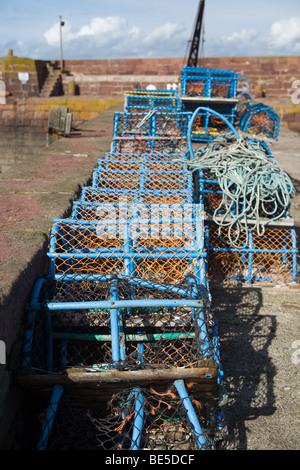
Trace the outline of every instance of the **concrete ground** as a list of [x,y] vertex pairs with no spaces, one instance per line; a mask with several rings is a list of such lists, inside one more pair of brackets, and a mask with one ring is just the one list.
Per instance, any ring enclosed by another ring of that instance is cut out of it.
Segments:
[[[273,288],[266,289],[254,288],[244,289],[234,288],[222,289],[212,288],[212,295],[215,314],[219,322],[222,361],[224,372],[224,383],[229,398],[224,410],[229,432],[228,440],[223,444],[223,448],[231,450],[300,450],[300,398],[299,394],[300,360],[300,333],[299,328],[300,294],[299,289]],[[13,386],[12,377],[19,340],[19,334],[23,319],[24,305],[35,280],[46,268],[46,251],[49,232],[54,218],[68,216],[73,200],[79,197],[82,186],[88,184],[98,159],[105,151],[109,151],[112,138],[113,113],[123,107],[121,102],[83,125],[80,130],[67,138],[63,138],[44,150],[37,156],[15,166],[0,177],[0,255],[1,259],[0,278],[0,340],[5,341],[9,360],[8,367],[0,366],[0,444],[5,438],[6,446],[13,441],[13,418],[16,406],[21,401],[20,392]],[[282,128],[277,142],[270,146],[281,167],[292,177],[296,189],[300,189],[300,135]],[[298,231],[300,228],[300,197],[298,193],[292,203],[292,214]]]

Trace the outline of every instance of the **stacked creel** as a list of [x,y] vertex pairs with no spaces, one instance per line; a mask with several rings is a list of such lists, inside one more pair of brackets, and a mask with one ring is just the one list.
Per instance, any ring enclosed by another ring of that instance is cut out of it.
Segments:
[[[90,448],[135,450],[139,449],[192,450],[213,448],[226,428],[219,402],[222,385],[222,369],[220,361],[217,325],[211,309],[207,273],[202,207],[196,203],[192,172],[187,169],[187,151],[186,140],[189,114],[176,112],[134,113],[124,110],[121,116],[116,113],[114,120],[114,142],[129,137],[140,143],[133,152],[107,152],[94,170],[91,186],[83,188],[80,200],[74,202],[70,219],[54,219],[48,251],[49,274],[39,279],[30,302],[22,365],[22,369],[37,388],[41,377],[52,384],[44,418],[36,446],[40,449]],[[79,419],[78,425],[71,424],[69,414]],[[82,384],[78,387],[65,386],[71,382]],[[149,142],[157,148],[144,148]],[[139,128],[140,134],[132,133],[133,128]],[[93,436],[85,441],[82,435]]]

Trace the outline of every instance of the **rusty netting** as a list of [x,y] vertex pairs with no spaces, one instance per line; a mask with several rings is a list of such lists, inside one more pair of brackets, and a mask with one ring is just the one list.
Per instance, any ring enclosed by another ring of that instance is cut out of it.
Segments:
[[211,80],[210,83],[207,79],[201,80],[200,79],[196,81],[188,81],[186,85],[186,96],[206,96],[226,98],[230,97],[232,88],[232,83],[227,80],[222,81],[220,80]]
[[114,118],[114,133],[113,137],[119,137],[130,136],[141,137],[150,136],[155,137],[159,136],[170,137],[187,137],[188,123],[193,113],[187,112],[159,112],[154,109],[147,113],[129,113],[123,112],[115,113]]
[[[38,415],[36,426],[36,436],[33,447],[46,450],[112,450],[116,451],[137,450],[165,450],[172,451],[205,450],[214,450],[216,439],[220,439],[216,422],[216,405],[206,403],[194,397],[181,398],[174,384],[164,388],[155,386],[150,387],[126,388],[120,392],[113,395],[109,401],[106,409],[102,406],[85,406],[64,392],[58,403],[51,403],[43,408]],[[195,414],[192,421],[186,408],[186,400],[190,400]],[[47,411],[51,406],[55,411],[51,423],[47,422]],[[48,426],[47,432],[44,430]]]
[[[71,280],[66,276],[55,281],[49,277],[47,281],[47,295],[40,299],[40,308],[34,313],[28,311],[28,327],[24,337],[23,358],[22,365],[38,371],[64,372],[69,367],[88,367],[99,370],[108,370],[112,368],[120,370],[136,370],[160,366],[165,368],[184,367],[197,367],[198,361],[209,357],[219,362],[218,347],[215,332],[215,323],[209,297],[190,277],[179,285],[171,285],[149,282],[142,279],[131,279],[125,276],[101,276],[94,279],[82,276]],[[120,304],[117,314],[108,307],[114,291]],[[112,330],[112,322],[115,314],[119,325],[119,334]]]
[[167,154],[174,153],[185,153],[187,150],[187,137],[166,137],[162,136],[158,137],[136,136],[129,136],[125,137],[116,137],[113,139],[111,147],[113,152],[124,153],[122,154],[131,153],[150,153],[154,154],[161,153]]
[[209,229],[208,264],[208,274],[209,278],[212,282],[223,283],[228,283],[282,285],[286,285],[296,281],[296,255],[297,251],[296,242],[296,234],[294,228],[281,226],[277,227],[266,227],[263,235],[258,235],[255,229],[249,229],[249,242],[246,248],[242,247],[245,239],[245,233],[240,234],[241,249],[233,248],[230,244],[226,231],[222,229],[220,238],[219,231],[219,227],[210,224]]
[[195,81],[187,81],[186,86],[186,95],[189,96],[204,96],[204,92],[206,88],[207,84],[207,80],[205,78],[203,81],[199,80]]
[[226,98],[230,97],[231,87],[232,89],[232,83],[228,79],[223,81],[219,79],[220,80],[214,80],[212,77],[211,84],[211,96],[214,97],[219,97]]

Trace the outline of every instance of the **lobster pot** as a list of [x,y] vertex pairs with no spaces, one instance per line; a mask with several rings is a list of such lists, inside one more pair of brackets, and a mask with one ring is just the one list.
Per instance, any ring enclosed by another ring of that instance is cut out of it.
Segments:
[[[119,204],[129,203],[162,204],[183,204],[187,203],[190,204],[194,202],[193,195],[187,193],[183,190],[176,191],[174,190],[165,191],[167,190],[136,190],[122,189],[114,190],[96,189],[91,186],[89,187],[83,187],[80,200],[80,204],[92,203],[98,205],[104,203],[114,203]],[[76,202],[72,204],[75,212],[79,206],[75,206]]]
[[107,409],[98,405],[84,404],[79,400],[60,391],[58,387],[54,387],[51,397],[38,408],[43,412],[47,410],[44,422],[36,426],[36,431],[38,438],[34,440],[34,447],[40,450],[97,450],[112,451],[157,450],[168,451],[211,450],[215,449],[216,422],[214,418],[214,405],[208,405],[198,392],[191,398],[182,380],[168,386],[159,386],[126,388],[112,395],[107,404]]
[[129,205],[123,204],[118,208],[112,206],[109,212],[105,212],[102,219],[92,221],[65,219],[55,219],[51,232],[48,254],[51,274],[67,274],[72,275],[83,274],[125,274],[165,282],[179,281],[186,275],[193,274],[199,283],[205,285],[205,261],[203,219],[198,206],[193,204],[178,205],[154,204],[147,205],[142,203]]
[[186,153],[187,149],[187,137],[166,137],[162,136],[158,137],[129,136],[125,137],[115,137],[112,142],[111,148],[112,152],[121,153],[125,154],[128,153],[132,154],[149,153],[155,154],[159,153],[170,154],[177,153],[179,154]]
[[180,111],[181,103],[178,97],[167,96],[149,95],[143,95],[133,96],[127,95],[124,108],[124,112],[133,113],[147,112],[154,109],[157,111],[178,112]]
[[126,156],[122,155],[108,154],[105,159],[98,161],[98,167],[93,171],[92,186],[96,189],[107,191],[116,191],[126,189],[132,191],[155,191],[155,190],[168,192],[171,190],[174,192],[178,191],[187,192],[188,195],[193,193],[193,181],[192,172],[188,171],[185,163],[179,162],[185,155],[173,155],[171,156],[157,155],[153,157],[147,154]]
[[227,70],[210,69],[194,67],[185,67],[182,69],[181,82],[181,95],[193,96],[212,97],[232,98],[237,96],[236,95],[238,76],[235,72]]
[[[198,111],[193,123],[191,131],[191,138],[193,141],[208,142],[212,140],[222,132],[228,131],[228,126],[220,117],[204,109]],[[235,120],[235,102],[226,102],[226,101],[221,104],[214,103],[209,102],[208,107],[223,116],[233,125]],[[184,111],[193,113],[199,105],[189,101],[183,99],[184,105]]]
[[247,132],[254,135],[262,135],[269,138],[277,139],[279,133],[280,123],[280,119],[274,110],[268,106],[261,103],[254,103],[251,101],[242,105],[238,111],[236,123],[239,129],[244,132]]
[[[152,109],[155,104],[159,106],[164,105],[169,110],[175,106],[177,106],[180,110],[180,103],[178,90],[172,89],[168,90],[166,89],[156,90],[138,89],[133,90],[124,92],[124,111],[132,112],[132,105],[137,104],[138,108],[137,112],[141,112],[140,106],[146,110]],[[158,101],[152,101],[157,99],[162,100],[167,100],[166,103]]]
[[139,97],[173,97],[177,98],[178,96],[178,90],[174,89],[161,89],[157,90],[141,89],[133,89],[135,90],[126,91],[124,92],[125,106],[127,97],[132,97],[130,96]]
[[[153,195],[152,200],[150,195],[147,203],[147,198],[139,193],[136,193],[137,197],[137,201],[133,204],[129,203],[133,193],[127,193],[124,191],[122,195],[117,195],[115,203],[112,198],[110,198],[112,202],[103,202],[101,203],[85,201],[74,201],[71,215],[71,219],[79,221],[79,220],[92,221],[102,221],[106,218],[112,217],[112,221],[119,217],[128,216],[128,207],[131,211],[135,210],[144,212],[150,210],[151,204],[155,204],[155,201],[163,206],[164,199],[166,200],[165,204],[170,205],[171,199],[174,204],[174,198],[169,198],[163,195],[155,197]],[[187,204],[192,203],[192,201],[189,202],[188,199],[183,196],[181,201],[178,195],[178,204],[182,205],[182,203]],[[91,197],[95,194],[91,191]],[[102,195],[98,190],[97,194]]]
[[188,124],[192,114],[187,112],[160,112],[153,110],[148,113],[135,113],[119,112],[114,114],[114,129],[113,138],[119,137],[132,137],[136,138],[153,137],[187,137]]
[[[250,227],[248,234],[248,242],[246,247],[243,246],[246,237],[245,232],[241,231],[240,238],[241,249],[231,246],[230,240],[227,229],[223,227],[221,228],[213,224],[209,226],[209,241],[207,246],[208,252],[208,275],[210,280],[219,284],[236,283],[248,285],[287,285],[296,281],[297,270],[296,265],[297,249],[295,227],[273,226],[267,226],[263,235],[259,235],[255,229]],[[230,234],[234,237],[234,233]]]
[[218,360],[217,345],[214,341],[213,319],[208,296],[197,284],[193,277],[187,277],[180,285],[151,282],[126,276],[91,276],[79,275],[75,277],[64,275],[57,275],[56,280],[48,279],[48,294],[44,299],[40,299],[40,306],[33,315],[29,314],[24,342],[22,367],[34,368],[40,372],[63,373],[69,368],[92,368],[91,370],[106,372],[113,368],[119,370],[136,370],[159,366],[165,369],[196,367],[199,361],[209,359]]

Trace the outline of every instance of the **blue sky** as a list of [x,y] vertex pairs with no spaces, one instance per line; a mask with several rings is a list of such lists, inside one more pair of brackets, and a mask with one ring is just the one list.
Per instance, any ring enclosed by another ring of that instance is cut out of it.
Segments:
[[[59,59],[60,55],[58,26],[60,14],[65,22],[63,29],[63,54],[65,59],[94,59],[150,57],[186,57],[188,40],[191,38],[200,0],[85,0],[52,0],[47,2],[39,0],[0,0],[0,57],[6,55],[7,49],[12,48],[15,56],[49,60]],[[300,0],[206,0],[204,19],[205,41],[202,53],[205,57],[232,56],[249,56],[300,55]]]

